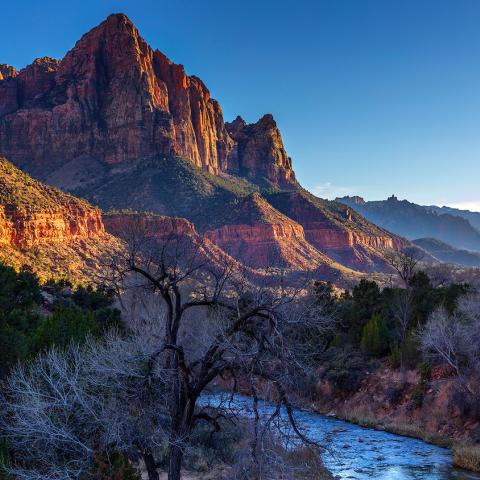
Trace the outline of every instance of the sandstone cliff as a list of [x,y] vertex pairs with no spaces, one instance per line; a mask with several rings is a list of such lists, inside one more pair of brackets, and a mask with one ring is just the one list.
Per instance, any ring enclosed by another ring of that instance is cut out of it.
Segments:
[[241,117],[237,117],[234,122],[225,124],[228,132],[235,141],[235,145],[229,161],[229,172],[246,177],[252,180],[265,179],[277,186],[290,189],[296,185],[296,179],[292,167],[292,163],[285,150],[280,132],[272,115],[267,114],[254,124],[247,124]]
[[183,66],[174,64],[158,51],[154,51],[147,45],[129,19],[123,15],[112,15],[103,23],[82,37],[61,62],[50,59],[38,59],[31,65],[21,70],[16,77],[0,84],[0,98],[16,96],[17,104],[9,100],[8,105],[1,104],[0,147],[3,155],[21,165],[27,165],[33,172],[40,167],[50,168],[86,155],[110,164],[158,153],[165,154],[175,153],[190,159],[194,163],[216,173],[226,167],[226,157],[233,143],[224,127],[221,109],[200,80],[186,75]]
[[224,226],[204,232],[206,237],[236,258],[240,258],[245,264],[254,268],[267,268],[273,266],[281,266],[301,270],[314,270],[328,265],[342,271],[342,267],[326,256],[322,254],[306,241],[303,227],[275,209],[258,193],[253,193],[245,198],[235,209],[230,210],[222,222]]
[[303,226],[306,240],[323,253],[349,267],[366,271],[385,270],[384,251],[391,249],[399,250],[408,245],[407,241],[369,223],[354,211],[346,206],[316,198],[307,192],[299,190],[294,192],[282,192],[269,195],[267,197],[271,204],[280,211]]
[[100,210],[91,206],[87,203],[34,180],[16,168],[4,159],[0,159],[0,227],[2,243],[20,247],[28,247],[53,241],[60,242],[103,236],[105,232],[101,218]]
[[62,192],[54,188],[44,185],[25,174],[4,159],[0,159],[0,260],[17,267],[25,264],[31,267],[43,278],[69,276],[73,281],[93,280],[94,275],[100,273],[102,256],[121,247],[120,242],[105,232],[100,210],[83,201]]
[[[171,262],[187,263],[189,268],[195,269],[194,263],[202,266],[208,261],[210,268],[218,268],[220,272],[227,268],[234,268],[239,269],[250,276],[255,276],[254,272],[244,266],[237,258],[233,258],[206,237],[198,233],[193,223],[183,218],[146,213],[119,212],[105,214],[103,218],[107,232],[126,241],[128,245],[132,245],[142,243],[153,257],[161,251],[164,256],[173,254],[175,258],[170,258]],[[155,242],[150,245],[150,241]]]
[[[214,174],[241,169],[246,175],[251,176],[254,168],[260,168],[259,173],[274,183],[287,183],[294,180],[290,159],[286,156],[280,136],[271,116],[265,117],[247,134],[251,141],[237,147],[225,127],[221,107],[210,95],[209,90],[199,78],[187,75],[183,66],[175,64],[159,51],[151,49],[128,18],[120,13],[109,17],[101,24],[83,36],[61,61],[46,57],[37,60],[17,73],[6,65],[0,68],[0,154],[42,179],[47,179],[49,173],[66,164],[80,162],[85,166],[85,158],[111,164],[157,155],[177,155]],[[257,142],[260,148],[254,152]]]

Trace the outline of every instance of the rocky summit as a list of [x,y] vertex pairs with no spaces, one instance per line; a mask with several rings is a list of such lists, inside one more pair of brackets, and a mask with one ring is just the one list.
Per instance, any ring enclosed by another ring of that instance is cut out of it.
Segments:
[[[7,65],[0,65],[0,154],[36,178],[86,199],[105,210],[133,209],[165,216],[183,217],[192,222],[200,234],[250,268],[281,266],[299,270],[310,269],[380,271],[386,268],[384,250],[402,248],[407,241],[369,223],[351,208],[316,198],[299,185],[279,129],[272,115],[268,114],[250,125],[239,116],[230,123],[224,121],[221,107],[200,79],[186,74],[184,67],[169,60],[163,53],[150,47],[126,15],[114,14],[82,37],[63,59],[40,58],[19,71]],[[16,242],[35,242],[35,236],[25,229],[23,234],[16,233]],[[95,214],[86,220],[81,230],[93,228]],[[57,229],[55,235],[76,235],[68,226],[63,234]],[[152,225],[165,225],[157,220]]]
[[[100,25],[83,36],[61,61],[45,58],[38,59],[19,72],[5,65],[0,70],[3,81],[0,87],[0,154],[44,178],[57,167],[86,157],[109,165],[153,155],[177,155],[188,159],[195,165],[212,173],[231,172],[251,177],[259,172],[274,184],[294,183],[295,179],[279,133],[271,116],[266,116],[255,125],[238,132],[239,143],[227,131],[220,106],[200,79],[186,74],[183,66],[175,64],[158,50],[152,50],[140,36],[136,28],[125,15],[117,14],[109,17]],[[269,163],[259,168],[259,162]]]

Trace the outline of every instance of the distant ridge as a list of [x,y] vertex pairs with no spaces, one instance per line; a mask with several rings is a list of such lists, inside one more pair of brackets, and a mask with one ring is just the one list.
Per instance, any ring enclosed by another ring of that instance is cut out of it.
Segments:
[[420,238],[434,238],[459,249],[480,251],[480,232],[465,218],[455,213],[443,213],[429,207],[422,206],[405,200],[400,200],[394,196],[382,201],[359,201],[359,197],[345,197],[335,199],[335,200],[351,207],[370,221],[392,232],[412,240]]
[[429,238],[424,238],[422,239],[418,239],[413,241],[414,244],[423,249],[442,262],[469,267],[480,267],[480,253],[473,252],[465,250],[457,249],[445,243],[435,239]]
[[462,217],[469,221],[471,225],[480,231],[480,212],[459,209],[446,206],[439,207],[432,205],[430,206],[424,206],[429,210],[435,212],[439,214],[450,214],[456,216]]

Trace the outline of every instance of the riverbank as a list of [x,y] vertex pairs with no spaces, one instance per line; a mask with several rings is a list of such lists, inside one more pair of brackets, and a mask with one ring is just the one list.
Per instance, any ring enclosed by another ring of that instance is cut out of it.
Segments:
[[420,439],[428,443],[452,449],[453,454],[453,462],[456,466],[480,473],[480,407],[478,400],[471,400],[468,392],[478,390],[477,379],[470,379],[460,385],[458,379],[445,369],[434,369],[427,382],[418,370],[404,371],[383,366],[366,373],[358,388],[353,391],[340,390],[328,380],[320,379],[316,387],[316,400],[309,405],[310,410],[326,414],[334,414],[337,418],[366,427],[383,430],[400,435]]
[[[480,472],[480,446],[475,444],[470,444],[457,441],[453,439],[425,431],[421,426],[413,424],[403,423],[392,423],[384,422],[384,419],[376,417],[368,417],[355,413],[343,414],[335,414],[335,418],[364,427],[388,432],[406,437],[419,439],[429,444],[452,450],[452,463],[454,466],[475,472]],[[323,414],[332,415],[332,411],[328,412],[319,410],[314,410]]]
[[[417,439],[399,436],[382,430],[366,428],[325,415],[295,408],[294,414],[299,426],[305,429],[310,439],[324,446],[323,462],[334,478],[342,479],[353,478],[360,480],[381,479],[385,480],[393,478],[397,480],[444,480],[448,479],[463,480],[480,480],[480,474],[471,473],[453,466],[451,453],[446,449],[429,444]],[[255,414],[253,407],[253,400],[247,396],[235,395],[231,400],[231,408],[246,418],[252,418]],[[216,406],[225,403],[225,393],[217,392],[202,398],[204,405]],[[261,400],[258,404],[258,408],[262,415],[268,418],[276,412],[276,404]],[[318,476],[306,477],[300,475],[294,477],[300,479],[311,478],[318,479]],[[280,416],[286,419],[286,411],[281,411]]]
[[[331,416],[360,426],[421,440],[429,444],[450,449],[452,453],[452,461],[455,466],[474,472],[480,472],[480,403],[478,399],[472,403],[465,393],[465,384],[473,391],[478,391],[478,379],[470,379],[459,386],[459,380],[446,368],[434,368],[426,379],[418,369],[404,370],[390,368],[387,364],[377,364],[374,368],[370,368],[361,373],[363,378],[356,384],[356,388],[349,391],[339,388],[320,371],[317,382],[307,393],[299,390],[290,394],[294,406],[304,411]],[[227,390],[231,387],[229,380],[216,383],[216,388]],[[248,389],[243,390],[239,380],[240,391],[248,396]],[[263,398],[268,399],[268,394],[264,391]],[[260,385],[257,393],[262,396]]]

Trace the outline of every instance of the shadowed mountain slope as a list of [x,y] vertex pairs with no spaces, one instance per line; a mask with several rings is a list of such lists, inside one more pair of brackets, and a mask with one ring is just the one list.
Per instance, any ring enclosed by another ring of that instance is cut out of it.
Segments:
[[[281,134],[272,115],[264,115],[257,123],[249,124],[239,117],[231,123],[225,123],[221,108],[200,79],[186,74],[183,66],[175,64],[158,50],[154,50],[144,41],[131,21],[124,14],[114,14],[84,35],[61,61],[45,57],[18,71],[5,65],[1,67],[0,90],[0,153],[37,178],[82,197],[105,210],[129,209],[185,218],[194,223],[200,233],[207,232],[230,252],[236,252],[239,261],[254,265],[288,265],[299,270],[319,264],[336,264],[364,271],[385,270],[384,249],[401,249],[405,242],[338,204],[321,200],[305,192],[297,182],[290,157],[286,153]],[[264,243],[250,241],[262,230],[271,236],[267,256]],[[246,249],[245,237],[233,236],[232,229],[240,230],[247,224],[252,236]],[[260,218],[246,222],[232,219],[232,212],[254,218],[260,212]]]
[[442,262],[460,265],[468,267],[480,267],[480,253],[455,248],[441,241],[431,238],[424,238],[420,239],[413,240],[414,244],[431,254],[435,258]]

